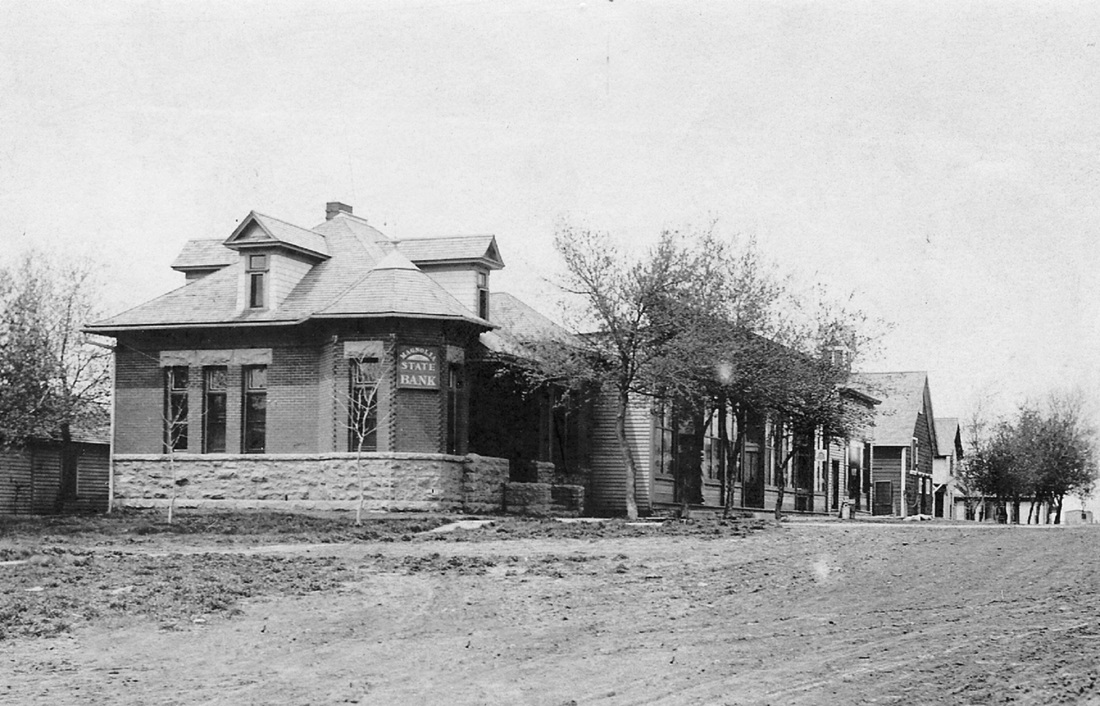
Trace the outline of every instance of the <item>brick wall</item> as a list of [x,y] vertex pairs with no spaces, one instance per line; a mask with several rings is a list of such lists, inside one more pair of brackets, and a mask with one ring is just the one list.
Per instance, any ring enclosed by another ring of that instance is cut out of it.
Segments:
[[[347,323],[274,331],[245,329],[121,335],[117,352],[116,427],[116,452],[124,454],[164,453],[165,425],[165,356],[177,355],[189,369],[188,453],[203,452],[203,359],[207,355],[251,349],[269,354],[266,423],[266,453],[319,453],[348,451],[348,398],[349,362],[343,354],[345,341],[379,341],[383,347],[383,379],[379,391],[378,451],[437,453],[447,450],[447,349],[463,350],[474,341],[469,331],[436,322],[397,320]],[[429,345],[440,351],[440,390],[397,390],[394,357],[396,345]],[[240,453],[242,437],[243,363],[233,357],[224,363],[228,373],[226,437],[226,453]],[[461,394],[458,407],[459,454],[467,450],[464,437],[468,424],[468,395]]]
[[116,388],[114,398],[116,420],[115,439],[115,450],[122,453],[159,453],[163,450],[164,428],[164,375],[159,363],[159,349],[149,347],[143,343],[120,337],[116,351]]
[[[307,453],[316,452],[317,426],[317,397],[320,381],[321,352],[317,346],[273,347],[272,363],[268,370],[267,415],[267,453]],[[242,415],[230,413],[230,418],[239,420]],[[238,376],[230,380],[241,380]]]

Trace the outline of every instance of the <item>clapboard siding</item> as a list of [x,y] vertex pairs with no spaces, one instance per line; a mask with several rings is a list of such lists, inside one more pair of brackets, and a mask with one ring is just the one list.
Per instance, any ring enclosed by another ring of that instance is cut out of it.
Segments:
[[60,486],[61,456],[60,451],[55,445],[37,447],[34,451],[32,471],[33,496],[32,511],[36,514],[45,514],[56,512]]
[[873,453],[873,469],[872,482],[888,481],[892,483],[893,501],[892,514],[901,515],[902,490],[901,479],[902,457],[902,447],[875,447]]
[[[826,505],[822,508],[831,511],[839,511],[841,503],[849,499],[848,476],[849,471],[847,455],[848,451],[846,440],[838,437],[831,437],[829,442],[826,472]],[[839,467],[834,486],[833,467],[833,462],[838,462]]]
[[[592,473],[590,493],[590,506],[594,512],[601,514],[621,514],[625,513],[626,491],[626,472],[615,431],[616,415],[616,405],[613,396],[604,396],[597,402],[592,425]],[[650,400],[638,396],[631,399],[626,420],[627,437],[633,454],[637,471],[636,484],[636,499],[640,513],[648,513],[651,509],[651,461],[650,442],[653,424]]]
[[104,445],[88,444],[81,444],[78,451],[77,495],[72,509],[81,512],[89,512],[106,511],[109,500],[109,477],[110,469],[108,447]]
[[0,515],[31,514],[49,514],[61,511],[90,512],[107,510],[109,496],[109,448],[107,444],[74,443],[77,465],[76,498],[61,498],[61,470],[62,462],[61,445],[54,442],[37,442],[23,449],[0,451]]
[[26,451],[7,450],[0,452],[0,514],[29,514],[32,510],[32,483],[31,454]]

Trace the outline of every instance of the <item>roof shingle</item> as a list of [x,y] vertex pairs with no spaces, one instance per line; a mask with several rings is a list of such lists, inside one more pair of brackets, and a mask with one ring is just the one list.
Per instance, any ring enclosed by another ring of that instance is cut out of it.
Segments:
[[[280,241],[318,253],[326,253],[329,257],[314,264],[277,308],[258,310],[238,308],[238,282],[242,265],[236,254],[224,246],[230,241],[190,241],[177,261],[189,266],[214,261],[215,244],[230,256],[220,270],[120,314],[93,324],[87,328],[101,333],[128,329],[253,324],[284,324],[302,321],[314,316],[398,316],[460,319],[491,329],[492,324],[476,316],[396,250],[394,242],[360,218],[343,212],[309,230],[253,212],[245,222],[255,222]],[[240,235],[243,223],[233,233]]]
[[883,373],[855,373],[851,382],[852,387],[871,396],[881,399],[882,403],[876,407],[875,424],[873,431],[874,444],[878,446],[910,446],[917,421],[917,415],[924,411],[925,390],[927,385],[927,372],[888,372]]

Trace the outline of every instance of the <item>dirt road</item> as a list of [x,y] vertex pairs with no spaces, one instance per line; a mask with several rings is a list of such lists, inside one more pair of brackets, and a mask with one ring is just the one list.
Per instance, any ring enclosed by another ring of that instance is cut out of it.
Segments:
[[[278,549],[334,557],[349,571],[342,585],[298,596],[247,600],[240,615],[170,626],[135,619],[91,624],[63,637],[0,641],[0,703],[223,704],[778,704],[1100,704],[1100,526],[1047,529],[926,525],[790,524],[743,538],[676,537],[365,543]],[[180,543],[167,551],[192,550]]]

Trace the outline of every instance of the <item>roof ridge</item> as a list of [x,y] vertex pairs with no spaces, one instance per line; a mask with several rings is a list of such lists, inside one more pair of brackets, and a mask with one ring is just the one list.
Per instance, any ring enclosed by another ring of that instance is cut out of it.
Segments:
[[311,228],[307,228],[290,222],[286,220],[253,210],[251,214],[255,216],[261,216],[264,218],[268,219],[302,230],[309,232],[324,238],[324,234],[317,231]]
[[475,233],[473,234],[435,235],[409,237],[393,239],[392,242],[398,243],[408,241],[417,241],[447,239],[468,238],[495,238],[495,234],[489,233]]

